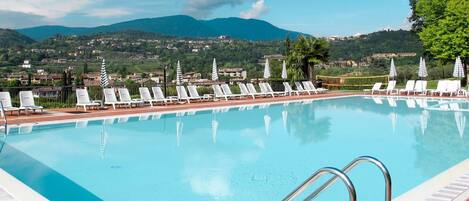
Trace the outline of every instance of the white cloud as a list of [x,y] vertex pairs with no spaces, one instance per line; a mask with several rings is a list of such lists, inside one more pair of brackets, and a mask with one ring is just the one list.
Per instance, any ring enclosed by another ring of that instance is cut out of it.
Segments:
[[111,17],[115,17],[129,15],[132,13],[130,11],[124,8],[104,8],[102,9],[94,9],[88,12],[86,15],[92,17],[97,17],[104,18]]
[[267,6],[265,5],[264,0],[257,0],[257,1],[253,3],[250,9],[251,10],[241,12],[240,15],[243,18],[248,19],[257,18],[262,15],[266,13],[268,10]]
[[61,18],[68,14],[77,10],[89,4],[93,0],[0,0],[0,11],[12,12],[23,13],[27,14],[40,16],[44,17],[48,19],[56,19]]
[[234,6],[239,5],[246,1],[247,0],[186,0],[186,2],[183,11],[186,14],[199,18],[204,18],[212,14],[213,10],[226,5]]

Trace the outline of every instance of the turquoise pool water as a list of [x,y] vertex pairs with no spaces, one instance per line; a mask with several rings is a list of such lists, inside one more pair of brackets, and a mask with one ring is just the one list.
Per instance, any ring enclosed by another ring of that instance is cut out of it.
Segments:
[[[23,126],[10,130],[0,154],[0,167],[51,200],[167,200],[184,201],[191,200],[261,201],[280,200],[318,168],[326,166],[342,167],[355,158],[362,155],[370,155],[382,160],[391,172],[395,197],[409,190],[424,181],[469,157],[469,144],[467,126],[468,112],[424,110],[420,107],[440,108],[444,110],[467,107],[467,102],[440,106],[441,100],[407,99],[374,99],[366,97],[350,97],[325,100],[235,108],[161,115],[145,115],[127,118],[110,118],[103,121],[87,121],[41,126]],[[362,165],[349,174],[356,187],[359,200],[368,201],[384,200],[384,183],[381,174],[372,165]],[[340,182],[318,197],[318,200],[347,200],[346,190]]]

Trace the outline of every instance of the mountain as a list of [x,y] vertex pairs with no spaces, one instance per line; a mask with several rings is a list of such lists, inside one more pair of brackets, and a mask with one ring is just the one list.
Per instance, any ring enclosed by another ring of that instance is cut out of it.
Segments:
[[230,18],[221,18],[210,20],[198,20],[193,17],[182,15],[162,17],[139,19],[108,25],[87,28],[81,27],[69,27],[48,25],[29,28],[19,29],[17,31],[30,37],[36,40],[43,40],[51,37],[57,34],[64,35],[85,35],[106,32],[114,32],[126,30],[131,30],[155,33],[171,36],[184,37],[216,37],[222,35],[226,35],[236,39],[253,40],[274,40],[283,39],[288,36],[295,39],[300,33],[279,28],[265,21],[252,19]]
[[0,29],[0,48],[8,48],[12,47],[21,46],[27,45],[35,42],[34,40],[26,36],[21,34],[14,30],[8,29]]
[[424,49],[421,42],[416,34],[410,31],[402,30],[398,30],[396,31],[381,31],[355,37],[350,37],[340,40],[331,41],[330,48],[330,54],[331,60],[359,60],[364,57],[370,56],[375,53],[386,53],[393,52],[397,53],[410,52],[416,53],[419,55],[423,54]]

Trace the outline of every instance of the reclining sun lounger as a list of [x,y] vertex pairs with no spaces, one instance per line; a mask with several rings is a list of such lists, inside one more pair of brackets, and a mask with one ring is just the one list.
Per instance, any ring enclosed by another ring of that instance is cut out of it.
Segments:
[[[11,97],[9,92],[0,92],[0,100],[2,104],[4,112],[11,112],[11,115],[14,112],[18,112],[18,116],[20,113],[20,109],[17,107],[13,107],[12,104]],[[2,114],[3,116],[3,113]]]
[[223,92],[225,96],[230,97],[239,97],[239,98],[243,97],[247,97],[250,95],[236,94],[232,93],[232,92],[228,84],[221,84],[221,87]]
[[137,106],[141,106],[144,102],[142,100],[136,99],[132,99],[129,92],[127,88],[118,88],[119,97],[121,102],[125,102],[130,103],[131,107],[133,105]]
[[257,92],[256,88],[255,87],[252,83],[247,83],[246,85],[250,93],[251,94],[252,94],[265,97],[269,95],[270,94],[264,93],[263,92],[261,93]]
[[283,92],[277,92],[273,91],[273,90],[269,83],[259,83],[260,89],[261,87],[261,92],[264,93],[271,95],[273,97],[275,97],[275,95],[285,95],[285,93]]
[[304,88],[300,82],[295,82],[295,85],[298,92],[303,93],[308,93],[306,94],[311,95],[311,91],[309,90],[304,89]]
[[396,88],[395,90],[396,82],[395,80],[390,80],[392,81],[389,81],[386,89],[379,90],[379,92],[385,92],[387,95],[394,94],[393,92],[397,93],[398,91]]
[[413,93],[415,94],[422,95],[426,95],[427,93],[428,92],[426,86],[427,88],[427,81],[423,80],[417,80],[415,84],[415,87]]
[[240,82],[239,84],[238,82],[238,85],[240,89],[241,94],[245,96],[250,96],[254,99],[255,99],[255,95],[250,93],[246,85],[245,84]]
[[130,102],[126,102],[118,101],[115,93],[114,88],[105,88],[104,90],[103,88],[104,98],[105,98],[104,105],[112,105],[113,109],[115,110],[117,105],[118,106],[121,105],[131,107],[131,103]]
[[159,102],[161,102],[157,100],[152,98],[151,94],[148,88],[146,87],[140,87],[139,90],[139,92],[141,100],[142,101],[145,103],[149,103],[151,107],[153,107],[155,102],[155,104]]
[[44,107],[35,105],[34,99],[32,91],[20,91],[19,94],[20,101],[20,105],[19,109],[21,110],[25,110],[27,114],[28,109],[29,110],[31,110],[34,112],[37,110],[41,110],[41,112],[43,112],[43,108]]
[[379,93],[382,83],[380,82],[376,83],[375,83],[371,89],[364,89],[365,92],[371,92],[372,96],[374,93]]
[[162,87],[152,87],[152,90],[154,97],[155,100],[162,102],[165,104],[167,104],[168,101],[171,102],[173,101],[173,99],[167,98],[165,97],[163,92],[161,88]]
[[294,92],[295,94],[296,92],[297,96],[299,96],[299,92],[297,90],[293,90],[289,83],[287,82],[283,82],[284,87],[285,89],[285,93],[291,96]]
[[415,86],[415,80],[408,80],[406,84],[406,85],[405,89],[403,89],[399,90],[399,94],[405,93],[406,95],[410,95],[410,92],[411,94],[414,90]]
[[310,90],[315,92],[316,93],[324,93],[328,91],[328,89],[320,88],[316,88],[312,82],[313,81],[303,81],[303,85],[306,90]]
[[199,97],[193,97],[189,96],[185,87],[183,86],[176,86],[176,88],[178,96],[179,101],[183,101],[183,102],[185,101],[189,103],[190,103],[191,100],[200,100],[203,98]]
[[188,92],[189,90],[189,95],[191,99],[200,100],[209,100],[208,98],[210,97],[206,96],[200,96],[197,90],[197,86],[193,85],[189,85],[188,87],[187,85]]
[[435,90],[431,90],[431,94],[433,95],[437,95],[441,96],[447,91],[448,85],[448,81],[446,80],[439,80],[437,84],[437,88]]
[[90,100],[89,95],[87,89],[76,89],[76,95],[77,101],[76,108],[80,107],[84,107],[83,108],[85,112],[87,111],[87,107],[93,108],[94,107],[96,108],[100,106],[101,104],[94,102]]

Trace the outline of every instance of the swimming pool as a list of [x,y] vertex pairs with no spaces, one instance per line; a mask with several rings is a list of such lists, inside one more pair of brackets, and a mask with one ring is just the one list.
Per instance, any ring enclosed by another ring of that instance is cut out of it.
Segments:
[[[443,100],[380,98],[352,97],[256,106],[246,106],[238,108],[183,112],[175,114],[146,114],[134,117],[124,117],[36,126],[25,125],[11,129],[0,154],[0,167],[49,199],[54,200],[211,200],[247,201],[280,200],[318,169],[325,166],[342,167],[355,158],[362,155],[371,155],[383,161],[392,174],[394,198],[448,168],[469,157],[469,141],[465,129],[467,112],[424,110],[420,107],[452,109],[452,106],[439,105]],[[373,165],[361,165],[349,174],[356,187],[359,200],[382,200],[384,196],[384,182],[381,174]],[[341,182],[319,196],[318,200],[347,200],[347,192]],[[462,107],[468,103],[458,103]]]

